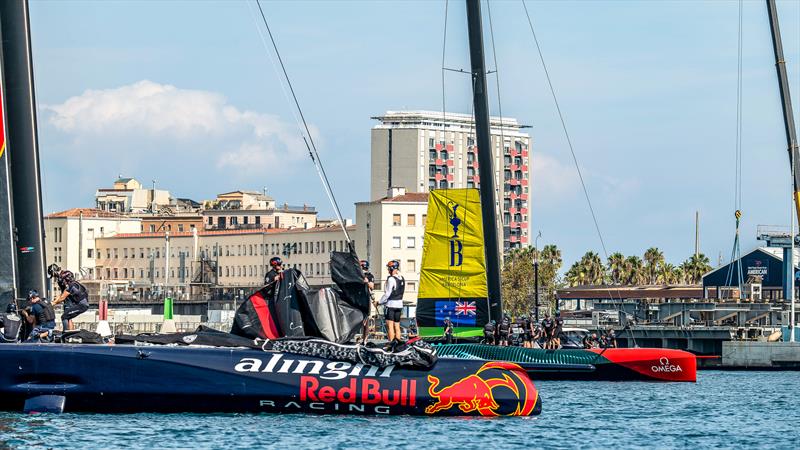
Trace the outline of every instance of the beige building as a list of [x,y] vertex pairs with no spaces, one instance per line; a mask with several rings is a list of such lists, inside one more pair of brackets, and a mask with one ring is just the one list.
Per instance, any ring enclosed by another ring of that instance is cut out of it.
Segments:
[[51,214],[44,218],[45,230],[46,264],[57,263],[62,269],[68,269],[84,279],[93,279],[96,274],[95,270],[97,258],[97,250],[94,243],[97,238],[109,237],[122,233],[133,233],[141,231],[141,220],[101,210],[88,208],[75,208]]
[[[475,143],[475,127],[472,115],[422,111],[389,111],[385,114],[374,118],[381,122],[372,128],[371,143],[371,199],[376,200],[384,197],[388,188],[396,186],[406,187],[409,192],[427,192],[432,189],[449,188],[479,187],[478,162]],[[500,240],[503,250],[527,245],[529,241],[529,226],[528,207],[530,171],[529,158],[531,142],[530,136],[522,131],[526,126],[519,124],[516,119],[491,117],[491,136],[494,158],[495,183],[498,201],[498,218],[502,223]]]
[[273,198],[263,193],[247,191],[235,191],[230,193],[219,194],[215,200],[204,202],[202,214],[205,229],[210,230],[275,228],[276,229],[297,227],[314,228],[317,224],[317,213],[315,208],[307,205],[297,206],[285,204],[277,204]]
[[406,281],[404,301],[409,304],[415,304],[419,285],[424,233],[427,214],[427,193],[408,193],[402,188],[391,189],[382,199],[369,202],[356,203],[356,228],[352,238],[357,242],[356,251],[360,258],[368,260],[376,280],[376,294],[381,294],[387,274],[385,266],[389,260],[395,259],[400,261],[402,274]]
[[[198,295],[205,289],[213,291],[212,295],[224,293],[245,294],[263,285],[264,274],[269,270],[268,263],[271,256],[281,256],[285,266],[300,269],[310,284],[316,286],[330,284],[329,252],[345,250],[346,242],[341,228],[338,224],[334,226],[309,228],[281,229],[201,230],[189,232],[128,233],[97,240],[98,259],[97,272],[99,277],[111,284],[127,281],[139,297],[145,298],[151,295],[160,295],[166,291],[179,298]],[[210,268],[213,276],[200,279],[201,270]],[[354,228],[350,226],[348,232],[353,233]],[[167,237],[169,241],[169,252],[167,252]]]
[[120,177],[114,183],[113,188],[101,188],[97,190],[95,196],[97,209],[110,212],[123,213],[139,213],[149,211],[157,211],[162,208],[168,207],[176,202],[171,198],[169,191],[155,189],[155,184],[152,189],[144,189],[140,182],[132,178],[126,178]]

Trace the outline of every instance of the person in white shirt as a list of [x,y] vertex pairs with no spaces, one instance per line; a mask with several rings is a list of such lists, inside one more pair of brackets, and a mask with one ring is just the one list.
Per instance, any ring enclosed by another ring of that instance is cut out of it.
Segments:
[[385,305],[385,318],[387,323],[388,337],[391,343],[397,342],[401,342],[401,335],[400,322],[403,304],[403,297],[405,286],[405,280],[399,273],[400,265],[398,260],[392,260],[387,263],[387,267],[389,274],[385,284],[384,293],[379,302],[380,305]]

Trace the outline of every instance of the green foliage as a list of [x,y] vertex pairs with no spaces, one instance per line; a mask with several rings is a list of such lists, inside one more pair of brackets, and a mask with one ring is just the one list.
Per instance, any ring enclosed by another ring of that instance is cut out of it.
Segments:
[[[514,315],[527,314],[533,310],[535,286],[534,268],[535,250],[532,246],[519,249],[515,249],[506,254],[502,271],[502,285],[503,305],[504,309]],[[562,266],[561,251],[554,245],[546,245],[539,253],[539,286],[541,306],[554,305],[555,290],[558,286],[558,272]]]

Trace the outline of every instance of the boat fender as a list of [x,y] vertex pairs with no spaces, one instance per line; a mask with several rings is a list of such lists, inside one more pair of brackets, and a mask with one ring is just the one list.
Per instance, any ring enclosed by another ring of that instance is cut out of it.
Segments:
[[54,413],[59,414],[64,411],[65,401],[65,397],[60,395],[41,395],[27,399],[24,404],[23,413],[27,414],[48,413]]

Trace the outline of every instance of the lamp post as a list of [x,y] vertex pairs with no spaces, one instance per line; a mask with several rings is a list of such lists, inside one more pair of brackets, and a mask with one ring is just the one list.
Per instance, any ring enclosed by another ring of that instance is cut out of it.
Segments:
[[534,267],[535,289],[535,303],[534,301],[535,310],[534,312],[535,320],[538,324],[539,318],[539,288],[538,275],[539,259],[538,244],[538,240],[541,236],[541,231],[539,231],[537,237],[535,238],[534,257]]

